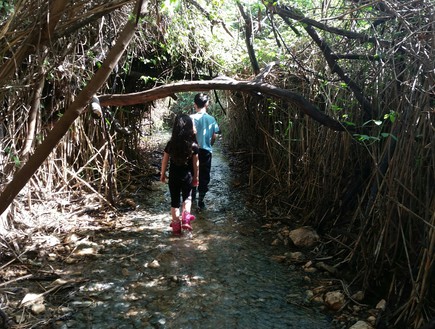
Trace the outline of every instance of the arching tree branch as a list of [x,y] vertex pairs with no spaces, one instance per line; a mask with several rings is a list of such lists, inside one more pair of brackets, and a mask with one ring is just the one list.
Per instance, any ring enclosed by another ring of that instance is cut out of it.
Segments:
[[299,94],[265,83],[246,81],[238,81],[231,79],[224,79],[221,78],[207,81],[195,81],[181,82],[160,86],[156,88],[142,92],[126,94],[103,95],[99,97],[100,102],[102,106],[125,106],[144,103],[170,96],[175,93],[181,92],[219,90],[234,90],[251,93],[256,92],[265,95],[282,99],[296,104],[304,113],[323,125],[335,131],[346,131],[345,127],[339,122],[318,110],[318,108],[305,98]]

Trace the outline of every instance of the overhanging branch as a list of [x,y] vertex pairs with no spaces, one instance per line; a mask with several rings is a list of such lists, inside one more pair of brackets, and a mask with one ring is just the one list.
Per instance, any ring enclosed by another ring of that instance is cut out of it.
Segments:
[[164,98],[180,92],[220,90],[232,90],[250,93],[255,92],[265,95],[278,98],[294,103],[307,115],[321,124],[335,131],[346,131],[345,127],[339,122],[322,112],[313,104],[301,95],[266,83],[246,81],[238,81],[229,79],[217,79],[206,81],[193,81],[181,82],[160,86],[153,89],[141,92],[126,94],[121,94],[103,95],[99,97],[100,102],[102,106],[126,106],[150,102],[154,100]]

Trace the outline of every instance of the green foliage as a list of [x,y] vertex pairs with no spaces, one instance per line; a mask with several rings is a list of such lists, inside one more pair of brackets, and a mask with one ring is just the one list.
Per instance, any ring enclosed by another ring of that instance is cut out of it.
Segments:
[[392,134],[388,132],[383,132],[382,130],[385,125],[388,121],[390,122],[394,122],[396,118],[396,114],[394,111],[390,111],[390,113],[384,115],[384,121],[380,120],[370,120],[364,123],[363,127],[372,125],[372,128],[378,128],[376,129],[372,129],[374,133],[373,135],[361,134],[353,134],[353,135],[357,141],[362,142],[367,145],[372,143],[381,141],[383,139],[390,137],[397,141],[397,137]]
[[198,2],[203,9],[207,11],[208,15],[206,15],[197,8],[182,1],[171,1],[167,0],[161,5],[161,10],[167,17],[167,25],[164,36],[168,54],[173,58],[182,58],[186,69],[197,71],[200,74],[207,74],[209,68],[213,68],[214,72],[222,71],[226,68],[226,64],[233,61],[231,50],[233,46],[231,38],[223,28],[221,24],[215,23],[220,20],[225,21],[226,17],[221,17],[228,12],[222,9],[227,5],[224,1]]
[[3,12],[7,15],[9,15],[13,13],[14,11],[14,6],[13,1],[4,0],[0,0],[0,13],[4,13]]
[[188,114],[192,114],[194,113],[193,104],[193,100],[196,93],[192,92],[193,93],[181,93],[177,94],[177,98],[176,102],[172,103],[171,107],[170,108],[172,112],[176,114],[183,113]]
[[16,152],[10,147],[6,147],[4,150],[5,154],[10,158],[17,168],[18,167],[19,167],[21,163],[21,162]]
[[398,114],[397,113],[397,112],[390,110],[390,112],[384,115],[384,119],[387,120],[392,121],[390,122],[394,123],[396,119]]

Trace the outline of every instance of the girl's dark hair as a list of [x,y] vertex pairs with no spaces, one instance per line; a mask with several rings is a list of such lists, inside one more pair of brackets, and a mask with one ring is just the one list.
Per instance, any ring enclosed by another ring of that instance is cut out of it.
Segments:
[[192,155],[192,146],[196,141],[193,125],[193,122],[189,115],[185,114],[179,114],[175,119],[172,131],[172,134],[168,148],[168,152],[175,164],[179,165],[183,165],[188,163],[188,161]]

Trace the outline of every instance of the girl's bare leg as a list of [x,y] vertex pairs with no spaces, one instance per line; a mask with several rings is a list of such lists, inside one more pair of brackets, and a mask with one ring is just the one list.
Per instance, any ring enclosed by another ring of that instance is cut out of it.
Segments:
[[171,211],[172,221],[174,222],[178,222],[179,220],[180,212],[179,208],[175,208],[171,207]]
[[181,228],[180,213],[179,208],[175,208],[171,207],[171,211],[172,221],[170,225],[172,228],[174,236],[175,235],[180,235],[181,233]]
[[182,214],[185,211],[189,213],[191,212],[191,208],[192,202],[190,197],[188,198],[183,202],[182,209]]

